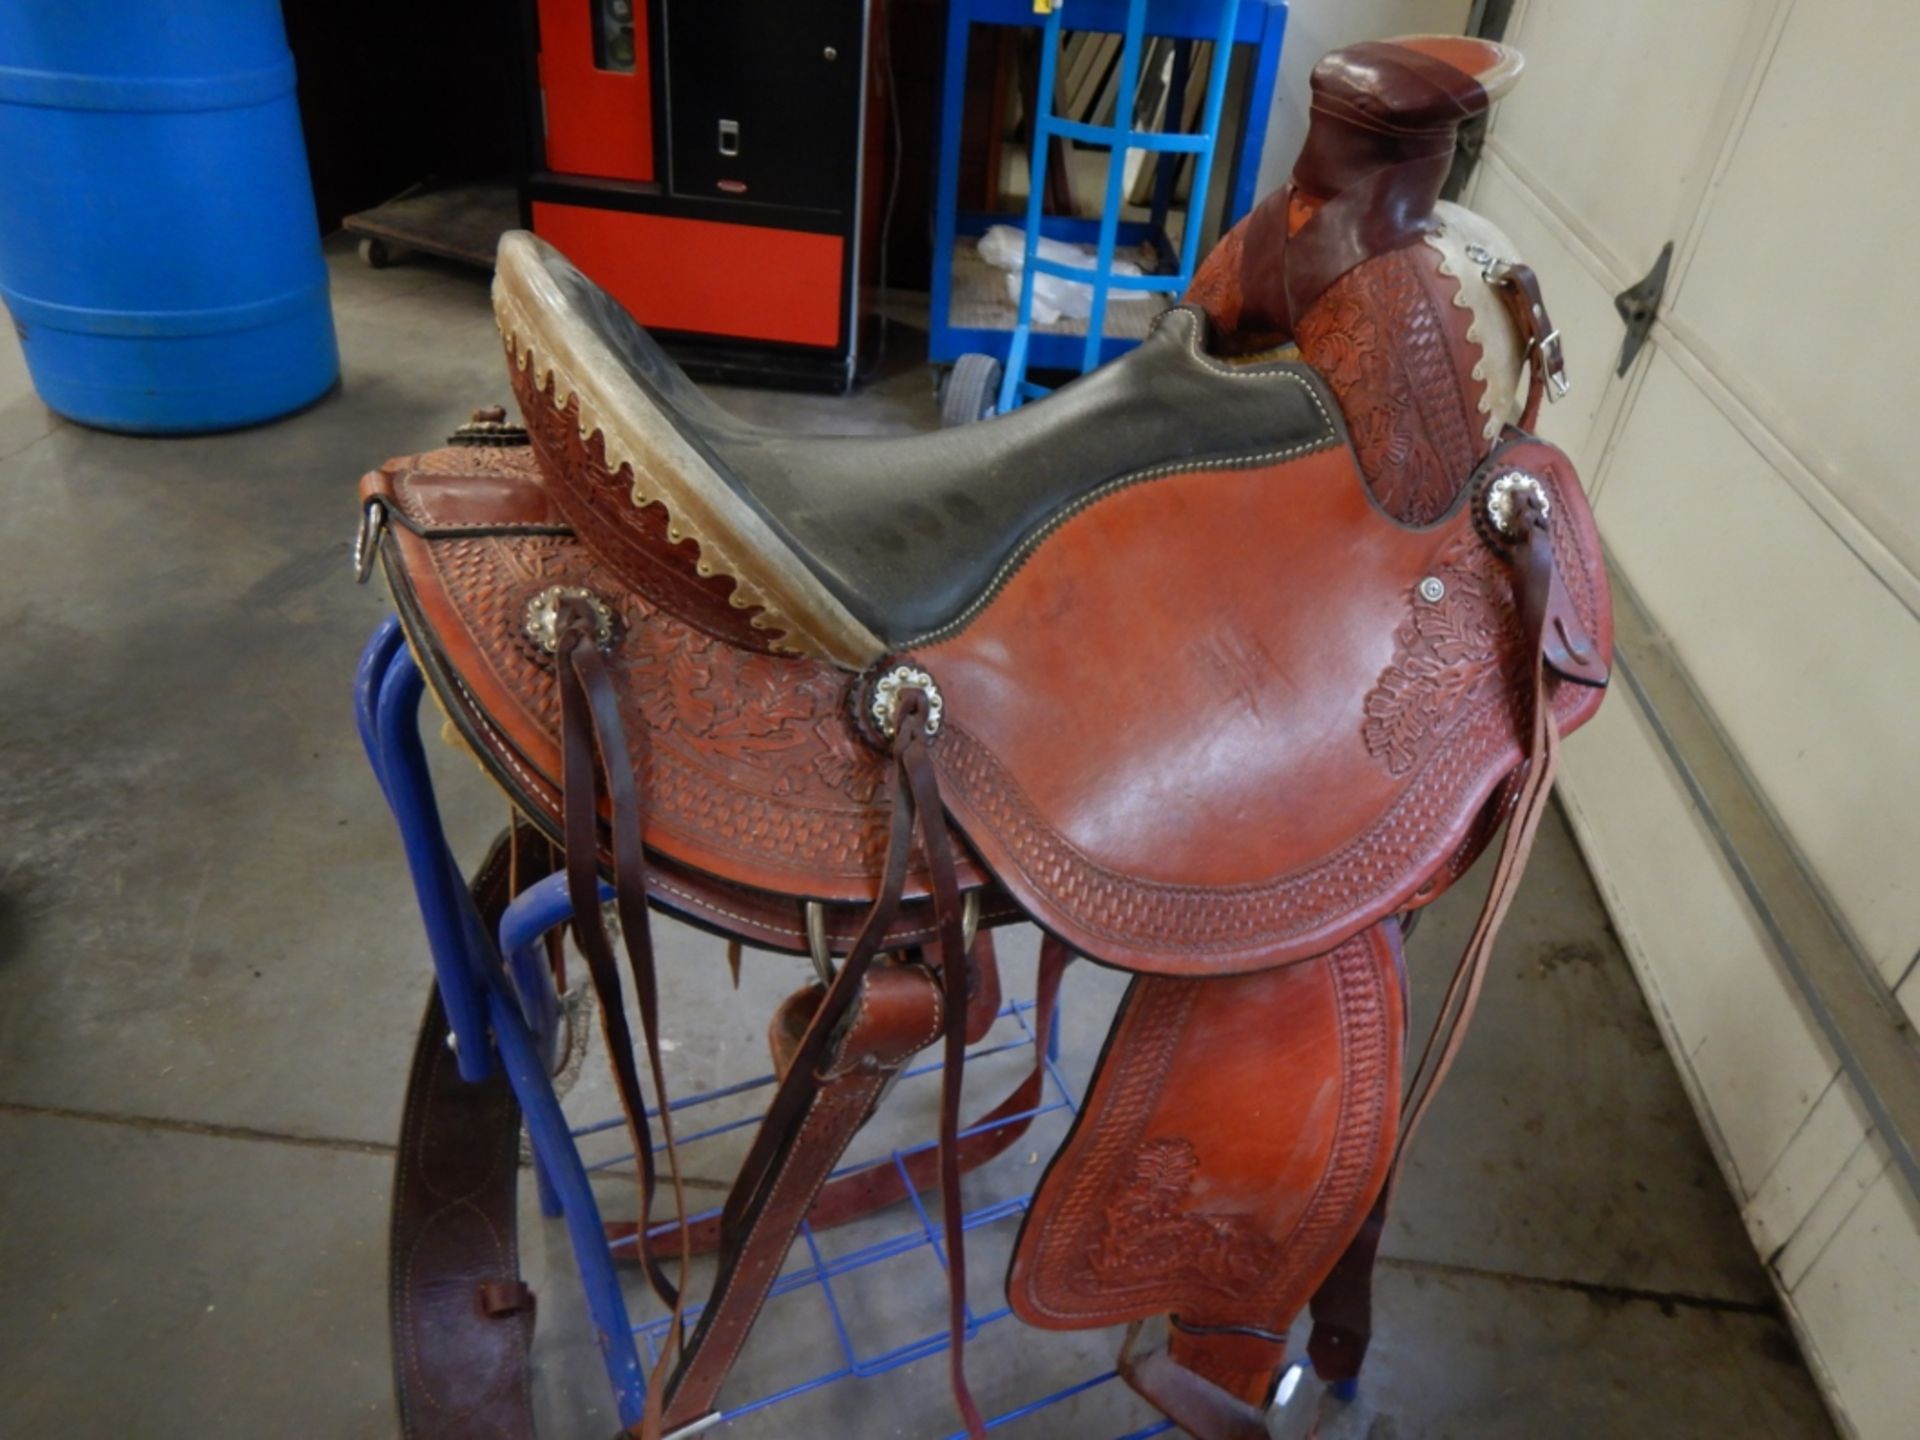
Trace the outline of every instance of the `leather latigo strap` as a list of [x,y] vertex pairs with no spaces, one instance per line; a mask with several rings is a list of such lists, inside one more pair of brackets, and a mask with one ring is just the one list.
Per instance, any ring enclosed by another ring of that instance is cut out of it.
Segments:
[[1082,1328],[1172,1315],[1176,1329],[1168,1350],[1122,1360],[1128,1381],[1201,1440],[1265,1435],[1261,1420],[1283,1360],[1285,1330],[1359,1230],[1386,1178],[1394,1144],[1405,1019],[1397,927],[1387,920],[1317,958],[1223,979],[1136,978],[1075,1125],[1040,1184],[1019,1237],[1009,1279],[1010,1300],[1021,1319],[1046,1329]]
[[[396,1159],[390,1234],[390,1322],[395,1381],[402,1431],[407,1440],[469,1440],[480,1433],[498,1440],[532,1440],[534,1433],[527,1364],[533,1330],[534,1296],[519,1276],[517,1242],[520,1111],[501,1067],[477,1085],[460,1079],[437,989],[430,997],[414,1053]],[[516,887],[539,879],[553,868],[544,842],[524,826],[498,839],[471,884],[474,898],[489,928],[495,924]]]
[[802,1220],[812,1212],[833,1169],[898,1072],[945,1029],[938,978],[920,966],[882,962],[873,966],[858,986],[858,997],[849,1020],[820,1053],[821,1068],[787,1073],[800,1099],[797,1117],[764,1178],[757,1185],[752,1203],[720,1230],[721,1266],[682,1362],[670,1383],[663,1422],[669,1432],[699,1420],[716,1409],[719,1392],[779,1271]]

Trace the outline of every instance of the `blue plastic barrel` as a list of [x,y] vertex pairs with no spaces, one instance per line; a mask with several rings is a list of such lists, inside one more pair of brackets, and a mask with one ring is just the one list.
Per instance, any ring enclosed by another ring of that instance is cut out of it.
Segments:
[[147,433],[208,431],[269,420],[312,401],[334,385],[339,360],[294,89],[294,74],[277,0],[0,0],[0,294],[13,318],[35,386],[49,408],[92,426]]

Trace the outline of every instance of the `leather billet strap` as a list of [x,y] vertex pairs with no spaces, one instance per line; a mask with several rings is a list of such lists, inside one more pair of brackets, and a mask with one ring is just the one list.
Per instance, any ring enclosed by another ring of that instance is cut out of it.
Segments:
[[1560,333],[1550,319],[1536,273],[1526,263],[1495,260],[1487,270],[1486,277],[1504,303],[1520,337],[1529,362],[1529,393],[1517,425],[1530,432],[1536,425],[1543,398],[1560,399],[1570,390]]
[[[405,1440],[532,1440],[534,1433],[528,1370],[534,1315],[533,1294],[519,1277],[517,1243],[520,1112],[504,1069],[498,1065],[477,1085],[461,1080],[437,987],[428,1003],[412,1061],[395,1169],[390,1236],[390,1321],[396,1393]],[[518,881],[527,884],[551,871],[544,841],[520,824],[496,841],[471,886],[485,926],[495,926]]]
[[1372,1278],[1392,1189],[1384,1185],[1364,1223],[1311,1299],[1309,1310],[1313,1321],[1307,1351],[1316,1377],[1330,1385],[1357,1378],[1370,1343],[1372,1318]]

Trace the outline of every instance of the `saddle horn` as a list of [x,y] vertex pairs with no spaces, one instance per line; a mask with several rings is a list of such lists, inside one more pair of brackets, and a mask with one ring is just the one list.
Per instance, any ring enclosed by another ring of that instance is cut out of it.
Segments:
[[1221,331],[1278,340],[1296,335],[1299,321],[1336,280],[1371,257],[1409,245],[1436,227],[1435,208],[1451,165],[1459,129],[1512,87],[1524,66],[1518,50],[1470,37],[1420,35],[1350,46],[1325,56],[1311,72],[1310,128],[1288,183],[1269,195],[1220,245],[1197,277],[1193,293]]

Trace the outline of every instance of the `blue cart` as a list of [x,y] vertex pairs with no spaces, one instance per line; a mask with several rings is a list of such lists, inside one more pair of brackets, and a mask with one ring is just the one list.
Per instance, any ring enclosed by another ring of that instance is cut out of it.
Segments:
[[[1253,49],[1238,144],[1234,151],[1220,225],[1224,231],[1251,207],[1287,16],[1284,0],[950,0],[939,135],[930,349],[932,362],[955,364],[944,394],[943,417],[952,424],[1012,408],[1045,390],[1026,380],[1028,369],[1089,370],[1138,343],[1136,336],[1107,334],[1108,302],[1113,289],[1179,295],[1193,277],[1233,51],[1240,44]],[[981,316],[978,303],[956,324],[956,274],[962,238],[970,243],[992,224],[1021,218],[958,211],[958,175],[968,42],[973,24],[1030,25],[1044,15],[1025,229],[1027,240],[1019,301],[996,316]],[[1072,30],[1122,35],[1114,124],[1098,125],[1054,114],[1056,64],[1068,22]],[[1102,210],[1098,220],[1042,214],[1049,146],[1055,140],[1095,144],[1109,150]],[[1171,38],[1177,44],[1167,108],[1173,128],[1163,132],[1135,131],[1129,122],[1147,38]],[[1038,330],[1033,323],[1033,284],[1039,273],[1090,284],[1093,307],[1082,335],[1069,326]],[[1156,156],[1158,166],[1148,221],[1121,220],[1125,153],[1133,148]],[[1194,41],[1212,41],[1214,48],[1198,131],[1181,132],[1188,53]],[[1196,157],[1189,212],[1177,250],[1168,239],[1166,223],[1179,163],[1187,154]],[[1034,252],[1040,236],[1096,246],[1092,268],[1042,258]],[[1112,260],[1121,245],[1151,247],[1154,274],[1115,275]]]

